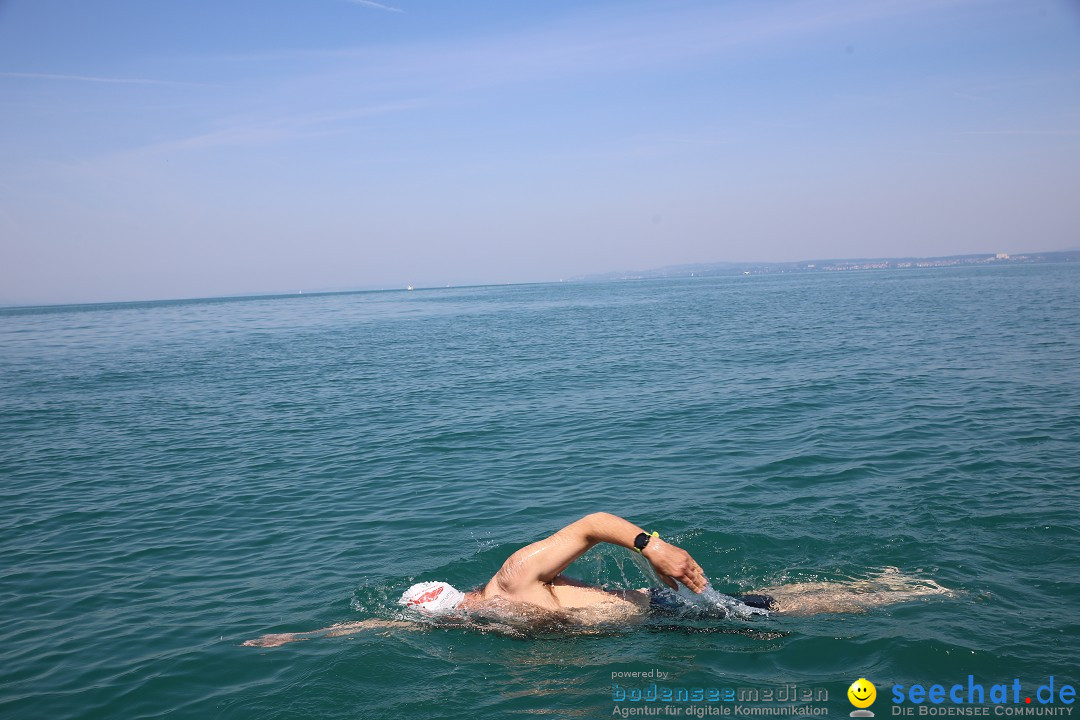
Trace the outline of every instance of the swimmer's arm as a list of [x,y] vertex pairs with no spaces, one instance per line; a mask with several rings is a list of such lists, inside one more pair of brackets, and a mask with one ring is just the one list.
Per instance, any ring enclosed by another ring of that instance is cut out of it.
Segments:
[[[531,582],[550,583],[576,559],[595,545],[602,542],[632,548],[634,540],[643,530],[629,521],[608,513],[593,513],[565,527],[546,539],[534,543],[514,553],[504,564],[495,578],[501,588],[508,592],[518,591]],[[653,538],[643,553],[666,584],[677,589],[676,579],[695,592],[702,592],[707,581],[700,567],[687,552],[658,538]]]
[[288,643],[323,637],[337,637],[351,635],[367,630],[384,629],[417,629],[416,624],[411,622],[374,619],[369,619],[357,622],[336,624],[329,627],[307,632],[269,634],[243,642],[242,646],[265,647],[274,647]]

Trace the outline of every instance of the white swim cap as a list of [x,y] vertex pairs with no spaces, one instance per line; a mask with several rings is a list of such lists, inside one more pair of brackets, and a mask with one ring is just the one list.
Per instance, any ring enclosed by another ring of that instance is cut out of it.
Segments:
[[456,589],[447,583],[439,581],[430,581],[413,585],[405,591],[399,600],[399,604],[418,608],[425,611],[435,613],[449,612],[465,599],[465,594]]

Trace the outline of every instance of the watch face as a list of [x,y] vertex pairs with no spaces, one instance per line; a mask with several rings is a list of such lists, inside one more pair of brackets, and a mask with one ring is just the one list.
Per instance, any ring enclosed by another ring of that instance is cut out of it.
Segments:
[[643,550],[647,545],[650,539],[649,535],[645,533],[641,533],[634,539],[634,546],[639,550]]

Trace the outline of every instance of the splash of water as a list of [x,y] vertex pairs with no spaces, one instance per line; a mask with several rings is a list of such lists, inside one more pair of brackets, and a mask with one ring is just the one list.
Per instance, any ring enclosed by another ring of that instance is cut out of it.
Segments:
[[680,583],[676,592],[664,585],[648,560],[639,554],[630,554],[630,561],[652,582],[655,604],[661,607],[666,613],[688,617],[748,619],[757,616],[770,616],[770,610],[750,606],[731,596],[718,592],[708,582],[702,593],[695,593]]

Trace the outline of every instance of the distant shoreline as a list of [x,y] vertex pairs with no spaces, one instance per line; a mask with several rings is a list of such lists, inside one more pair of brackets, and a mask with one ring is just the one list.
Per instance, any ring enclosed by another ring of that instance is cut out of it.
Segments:
[[932,257],[876,258],[806,260],[795,262],[729,262],[703,263],[669,266],[648,270],[592,274],[572,278],[573,281],[584,282],[691,277],[706,277],[786,273],[925,268],[977,265],[1030,264],[1080,261],[1080,250],[1068,251],[1038,252],[1013,255],[1002,253],[986,253]]
[[[936,257],[874,258],[809,260],[794,262],[724,262],[677,265],[645,270],[588,274],[560,280],[508,283],[470,283],[459,285],[444,285],[418,286],[414,290],[460,289],[505,286],[518,286],[578,282],[594,282],[693,277],[710,277],[766,274],[922,268],[985,265],[1056,263],[1080,261],[1080,250],[1017,254],[987,253]],[[222,295],[104,301],[38,303],[0,302],[0,310],[117,305],[134,305],[171,302],[233,301],[341,294],[398,292],[414,289],[403,287],[367,287],[306,290],[298,293],[275,291]]]

